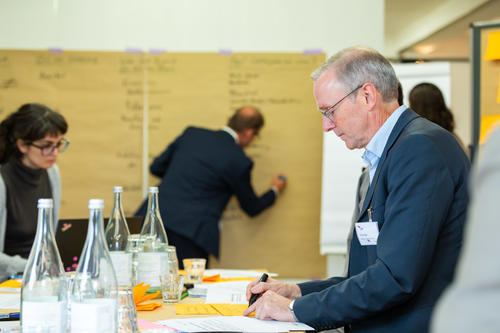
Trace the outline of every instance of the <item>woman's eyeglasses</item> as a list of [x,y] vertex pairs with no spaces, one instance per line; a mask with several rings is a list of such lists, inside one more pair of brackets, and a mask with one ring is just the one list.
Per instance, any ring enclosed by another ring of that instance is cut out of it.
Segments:
[[53,154],[56,149],[58,149],[59,153],[62,153],[67,149],[70,142],[69,139],[64,137],[58,142],[54,145],[49,144],[49,145],[40,146],[33,143],[34,142],[28,143],[28,144],[41,150],[42,157],[43,156],[47,156]]

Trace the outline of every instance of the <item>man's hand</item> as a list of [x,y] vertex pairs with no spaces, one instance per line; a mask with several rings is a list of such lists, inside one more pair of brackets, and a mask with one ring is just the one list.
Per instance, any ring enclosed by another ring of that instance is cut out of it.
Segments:
[[280,193],[285,189],[287,182],[286,177],[281,174],[275,175],[272,181],[272,188],[274,188]]
[[277,294],[287,298],[291,300],[302,296],[301,291],[298,285],[285,283],[272,278],[268,278],[267,282],[259,282],[259,278],[257,278],[248,284],[246,291],[246,297],[248,301],[252,294],[259,294],[263,293],[269,289]]
[[268,290],[253,304],[244,311],[243,315],[248,315],[255,311],[255,317],[259,319],[268,320],[275,319],[273,320],[292,322],[296,321],[293,314],[289,308],[290,299],[284,297],[279,295],[272,291]]

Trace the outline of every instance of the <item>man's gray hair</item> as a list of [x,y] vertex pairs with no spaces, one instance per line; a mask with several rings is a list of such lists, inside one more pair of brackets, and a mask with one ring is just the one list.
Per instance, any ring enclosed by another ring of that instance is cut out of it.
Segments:
[[373,84],[381,95],[384,102],[388,102],[398,97],[398,80],[392,66],[387,59],[375,50],[370,48],[358,47],[350,47],[339,52],[331,57],[322,65],[311,74],[312,81],[316,81],[322,74],[331,69],[333,70],[337,79],[345,86],[348,91],[353,90],[360,85],[369,82]]

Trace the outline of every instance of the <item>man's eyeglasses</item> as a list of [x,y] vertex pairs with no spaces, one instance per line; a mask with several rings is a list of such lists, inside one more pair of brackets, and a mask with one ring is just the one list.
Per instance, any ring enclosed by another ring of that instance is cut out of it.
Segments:
[[58,149],[59,153],[62,153],[67,149],[70,142],[68,138],[62,138],[61,140],[54,145],[48,145],[40,146],[33,143],[28,143],[28,144],[41,150],[42,157],[43,156],[47,156],[53,154],[56,149]]
[[345,99],[352,94],[362,87],[364,85],[360,85],[348,93],[337,102],[331,106],[326,109],[325,111],[319,110],[322,114],[325,117],[331,121],[333,121],[333,115],[334,111],[333,109],[337,106]]

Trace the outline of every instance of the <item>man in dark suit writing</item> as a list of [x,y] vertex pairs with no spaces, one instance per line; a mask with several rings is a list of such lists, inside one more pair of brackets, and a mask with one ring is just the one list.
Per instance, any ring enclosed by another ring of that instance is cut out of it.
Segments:
[[[189,127],[167,147],[165,151],[153,161],[150,167],[151,174],[162,178],[159,188],[159,206],[164,222],[169,244],[176,246],[178,258],[181,265],[183,258],[208,258],[209,254],[219,256],[219,220],[230,198],[235,194],[244,212],[251,216],[257,215],[274,203],[278,195],[286,186],[285,177],[277,175],[273,178],[271,188],[261,196],[257,196],[251,184],[251,171],[254,164],[243,151],[253,140],[264,125],[263,116],[257,108],[247,106],[237,110],[228,121],[228,125],[221,130],[215,131],[201,128]],[[145,202],[135,215],[144,216],[146,209]]]
[[353,332],[428,332],[430,316],[437,300],[446,286],[452,281],[458,256],[462,243],[462,234],[468,197],[466,182],[470,166],[468,159],[453,136],[449,132],[421,117],[405,106],[398,106],[397,78],[390,63],[376,51],[363,48],[349,48],[333,56],[313,74],[315,99],[323,117],[324,131],[332,131],[343,140],[349,149],[366,148],[363,157],[369,166],[370,185],[355,224],[351,243],[347,277],[339,277],[293,285],[271,279],[264,283],[251,282],[246,294],[265,292],[263,296],[246,310],[246,314],[255,310],[257,318],[291,321],[299,320],[320,330],[344,326]]

